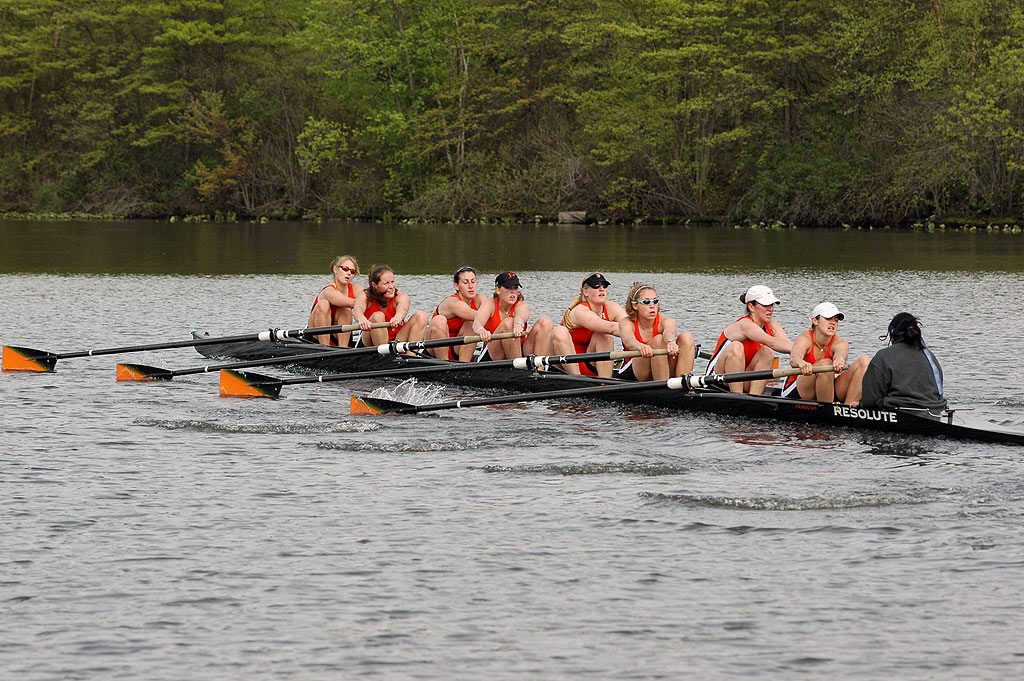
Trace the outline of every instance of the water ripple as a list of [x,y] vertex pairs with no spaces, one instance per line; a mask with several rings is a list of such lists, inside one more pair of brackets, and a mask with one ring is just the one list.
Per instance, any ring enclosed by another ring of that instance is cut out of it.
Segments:
[[661,476],[680,475],[686,473],[688,469],[682,465],[638,462],[605,462],[594,462],[578,464],[534,464],[505,466],[493,465],[480,466],[480,470],[489,473],[537,474],[570,476],[587,475],[600,475],[620,473],[635,474],[645,476]]
[[138,425],[153,427],[169,430],[186,430],[233,434],[300,434],[351,433],[371,432],[382,427],[379,423],[363,421],[342,421],[330,423],[296,424],[253,423],[225,424],[210,421],[192,420],[175,420],[139,419],[134,422]]
[[356,452],[361,451],[384,452],[425,452],[466,451],[479,449],[479,440],[456,440],[443,438],[435,440],[393,440],[368,442],[364,441],[336,442],[316,442],[317,449]]
[[899,495],[888,498],[869,494],[829,497],[814,495],[801,498],[790,498],[778,496],[754,497],[735,497],[695,494],[673,494],[649,492],[641,492],[640,497],[660,502],[678,503],[711,508],[730,508],[746,510],[792,511],[876,508],[904,505],[917,505],[930,503],[930,501],[905,495]]

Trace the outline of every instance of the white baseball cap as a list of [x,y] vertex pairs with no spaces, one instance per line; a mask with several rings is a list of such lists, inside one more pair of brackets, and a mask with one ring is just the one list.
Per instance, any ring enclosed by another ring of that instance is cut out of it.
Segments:
[[764,285],[755,285],[750,287],[744,295],[740,299],[743,303],[758,302],[765,306],[780,303],[779,299],[775,296],[771,288]]
[[831,302],[826,301],[817,305],[812,312],[812,318],[819,317],[830,318],[835,317],[841,320],[845,320],[845,315],[839,311],[837,307]]

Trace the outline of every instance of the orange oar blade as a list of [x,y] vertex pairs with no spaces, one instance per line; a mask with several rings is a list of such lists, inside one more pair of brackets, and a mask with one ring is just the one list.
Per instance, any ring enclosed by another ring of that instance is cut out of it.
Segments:
[[116,380],[120,382],[169,380],[173,378],[173,372],[168,370],[156,367],[138,364],[122,364],[120,363],[116,365]]
[[368,396],[358,397],[354,395],[350,397],[350,414],[369,414],[373,415],[415,411],[416,407],[412,405],[382,398],[377,398]]
[[269,397],[274,398],[279,397],[282,385],[279,379],[250,372],[241,372],[230,370],[220,370],[220,397]]
[[350,397],[350,413],[356,415],[374,415],[386,413],[376,408],[369,402],[365,399],[354,395]]
[[2,359],[0,359],[0,366],[4,372],[22,371],[29,372],[53,372],[57,358],[54,353],[22,347],[10,346],[2,346]]

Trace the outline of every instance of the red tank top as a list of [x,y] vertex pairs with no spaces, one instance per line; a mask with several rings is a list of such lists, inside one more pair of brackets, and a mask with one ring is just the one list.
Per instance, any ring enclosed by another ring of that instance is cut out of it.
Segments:
[[[499,303],[495,300],[495,308],[492,315],[485,324],[484,327],[489,332],[493,333],[501,323],[505,319],[501,317]],[[514,317],[515,308],[520,301],[518,298],[513,304],[505,318]]]
[[[814,350],[813,329],[810,331],[812,343],[808,352],[803,359],[809,363],[814,364],[816,360],[814,354]],[[835,335],[833,335],[825,349],[823,358],[832,359],[831,350],[832,345],[835,339]]]
[[[317,295],[311,307],[311,313],[319,301],[320,294],[329,288],[332,288],[338,290],[333,282],[321,289],[321,290]],[[347,296],[350,298],[354,298],[354,290],[352,285],[350,282],[347,286]],[[334,313],[340,308],[330,303],[330,310],[333,318]]]
[[[744,347],[745,363],[749,364],[755,355],[764,345],[761,343],[751,340],[744,340],[740,341]],[[716,356],[721,349],[727,339],[724,330],[719,338],[712,356]],[[761,328],[769,335],[773,335],[770,327],[767,323]],[[753,321],[749,315],[745,315],[735,320],[749,319]]]
[[[449,337],[453,337],[458,333],[462,326],[467,320],[457,316],[446,319],[449,331]],[[470,309],[477,310],[476,302],[475,298],[469,302]],[[439,315],[439,305],[433,313],[432,318]],[[458,293],[450,295],[453,298],[459,298]]]
[[[581,326],[577,326],[569,331],[578,355],[584,353],[592,338],[594,331]],[[607,304],[602,309],[601,319],[605,321],[610,321],[607,310]],[[585,301],[578,304],[583,305],[592,310],[591,305]]]
[[[373,314],[377,312],[384,312],[385,321],[390,321],[395,317],[396,309],[397,291],[396,296],[391,299],[388,304],[386,310],[382,309],[379,305],[376,300],[371,297],[370,302],[365,311],[365,317],[368,318]],[[394,341],[401,328],[401,325],[397,327],[388,329],[388,333],[389,341]]]
[[[639,319],[634,320],[635,334],[636,341],[646,344],[650,341],[642,337],[639,325]],[[652,339],[660,333],[659,327],[660,321],[660,313],[656,315],[653,326]]]

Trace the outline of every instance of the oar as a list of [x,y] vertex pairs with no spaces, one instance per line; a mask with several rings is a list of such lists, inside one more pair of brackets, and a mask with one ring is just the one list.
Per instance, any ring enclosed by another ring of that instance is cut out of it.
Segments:
[[[597,395],[608,395],[662,389],[689,389],[712,386],[721,386],[729,383],[771,379],[800,374],[802,370],[795,368],[740,372],[718,375],[688,375],[661,381],[620,383],[582,388],[575,388],[482,398],[456,400],[422,405],[411,404],[380,398],[351,396],[350,401],[350,414],[411,413],[416,413],[470,407],[514,403],[530,401]],[[812,373],[822,373],[834,370],[832,366],[814,366]]]
[[[425,374],[470,371],[481,369],[494,369],[513,368],[530,370],[567,363],[593,361],[607,361],[641,356],[639,351],[613,351],[562,356],[530,356],[513,359],[481,362],[448,362],[444,364],[419,367],[407,367],[359,372],[281,378],[256,373],[226,369],[221,371],[220,384],[220,396],[225,397],[278,397],[283,386],[290,385],[331,382],[373,378],[400,378]],[[667,349],[654,350],[653,355],[666,355]]]
[[[178,348],[193,347],[216,344],[252,341],[274,341],[289,338],[297,338],[330,333],[340,333],[358,330],[359,324],[348,324],[319,327],[311,327],[293,330],[273,329],[255,333],[218,337],[207,337],[181,341],[176,341],[57,353],[18,346],[3,346],[0,367],[4,371],[50,372],[54,370],[56,361],[62,359]],[[373,323],[371,328],[382,328],[390,326],[385,322]]]
[[[337,348],[314,351],[298,356],[294,355],[230,362],[176,370],[170,370],[152,366],[137,364],[117,364],[116,369],[116,381],[144,381],[167,380],[179,376],[213,372],[230,369],[287,364],[295,364],[333,357],[350,357],[375,354],[384,355],[396,355],[431,348],[475,343],[481,340],[479,336],[462,336],[453,338],[406,342],[394,341],[376,346],[353,348]],[[514,337],[513,333],[492,334],[491,338],[499,340]]]

